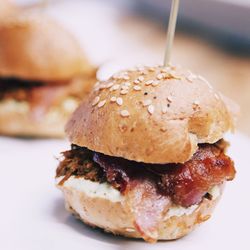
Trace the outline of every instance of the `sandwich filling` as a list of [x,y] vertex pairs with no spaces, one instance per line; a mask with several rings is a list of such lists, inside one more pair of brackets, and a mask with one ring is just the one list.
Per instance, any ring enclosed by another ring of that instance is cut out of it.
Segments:
[[234,178],[235,174],[234,162],[225,154],[226,143],[221,140],[214,144],[200,144],[197,151],[190,160],[183,164],[148,164],[131,161],[121,158],[108,156],[100,153],[94,152],[86,148],[73,145],[71,150],[63,153],[64,158],[60,163],[57,169],[57,177],[61,177],[58,185],[61,185],[72,176],[76,178],[82,177],[86,180],[99,183],[107,183],[120,192],[123,197],[123,204],[133,215],[134,226],[144,239],[150,241],[157,239],[157,226],[172,205],[187,208],[199,204],[204,198],[211,199],[209,192],[212,188]]
[[65,112],[69,111],[69,113],[72,113],[78,105],[81,100],[83,95],[87,94],[94,80],[94,76],[83,78],[76,78],[69,80],[61,81],[56,83],[50,82],[45,82],[22,80],[14,78],[0,78],[0,104],[7,104],[11,102],[17,104],[24,104],[28,105],[30,113],[33,118],[43,118],[50,108],[59,106],[64,103],[64,101],[70,98],[72,106],[68,109],[66,106]]

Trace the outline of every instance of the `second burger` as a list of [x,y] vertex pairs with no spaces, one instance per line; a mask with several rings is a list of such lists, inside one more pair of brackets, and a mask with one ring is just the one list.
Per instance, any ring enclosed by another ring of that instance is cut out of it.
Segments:
[[2,20],[0,26],[0,133],[1,135],[21,136],[44,137],[64,137],[64,126],[69,116],[88,92],[95,81],[96,69],[90,65],[83,52],[79,44],[71,34],[52,19],[40,13],[21,12]]

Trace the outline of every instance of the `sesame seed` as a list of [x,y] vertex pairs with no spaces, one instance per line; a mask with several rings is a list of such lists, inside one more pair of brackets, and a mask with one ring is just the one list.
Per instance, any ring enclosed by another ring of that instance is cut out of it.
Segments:
[[154,87],[158,85],[159,83],[159,81],[153,81],[152,86],[154,86]]
[[121,112],[120,110],[120,115],[123,117],[127,117],[131,114],[126,110],[122,110]]
[[123,99],[120,97],[119,96],[116,100],[116,102],[120,107],[123,103]]
[[121,90],[128,90],[130,88],[128,86],[124,85],[122,85],[121,88]]
[[154,112],[154,106],[153,105],[149,105],[147,109],[150,114],[152,115]]
[[192,103],[195,105],[199,105],[201,103],[197,100]]
[[164,75],[162,74],[158,74],[156,78],[159,80],[163,79],[164,77]]
[[130,82],[126,82],[122,85],[128,86],[127,87],[131,86],[131,83]]
[[100,101],[100,97],[98,96],[96,97],[95,98],[93,102],[92,101],[92,106],[98,105],[96,104]]
[[139,84],[140,82],[137,78],[135,81],[134,79],[134,84]]
[[153,102],[149,99],[143,101],[143,106],[146,107],[144,106],[148,106]]
[[106,87],[107,88],[109,88],[113,86],[114,84],[115,83],[111,82],[107,84]]
[[119,89],[120,87],[120,85],[116,84],[114,85],[110,88],[110,91],[114,91]]
[[124,89],[120,91],[121,96],[122,95],[126,95],[128,92],[128,90]]
[[137,85],[132,88],[136,91],[140,91],[141,89],[141,87]]
[[167,113],[167,111],[168,107],[165,105],[163,105],[162,108],[162,112],[163,114]]
[[104,101],[100,101],[97,106],[99,107],[97,108],[99,108],[103,107],[106,103],[106,100],[102,100]]
[[139,76],[138,79],[138,81],[142,82],[144,79],[144,77],[143,76]]
[[150,72],[154,72],[155,70],[155,68],[154,67],[150,67],[149,70]]
[[110,100],[112,101],[110,102],[116,102],[117,98],[114,96],[112,96]]
[[151,85],[154,81],[155,80],[147,80],[149,81],[145,82],[146,87],[147,86]]
[[173,99],[171,96],[168,96],[167,99],[170,103],[174,100]]

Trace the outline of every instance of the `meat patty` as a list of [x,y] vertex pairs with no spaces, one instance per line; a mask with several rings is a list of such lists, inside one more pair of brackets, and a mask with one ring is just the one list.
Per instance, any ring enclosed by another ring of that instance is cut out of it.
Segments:
[[197,151],[190,160],[183,164],[148,164],[131,161],[121,158],[109,156],[88,150],[89,149],[72,145],[72,149],[63,153],[64,159],[61,161],[57,170],[57,177],[65,176],[60,184],[72,175],[77,176],[82,176],[86,179],[101,182],[107,182],[124,194],[125,194],[140,182],[140,187],[144,182],[150,183],[159,195],[168,197],[174,204],[186,207],[200,203],[205,194],[214,186],[222,183],[226,181],[234,179],[236,173],[233,162],[224,152],[225,142],[222,140],[214,144],[200,144]]

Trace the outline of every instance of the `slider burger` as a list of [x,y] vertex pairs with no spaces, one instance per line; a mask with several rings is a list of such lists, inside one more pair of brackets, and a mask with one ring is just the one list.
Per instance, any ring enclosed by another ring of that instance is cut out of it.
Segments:
[[72,145],[70,150],[63,153],[63,157],[57,169],[56,176],[57,185],[62,191],[65,197],[66,208],[88,225],[101,228],[108,232],[134,238],[142,238],[149,242],[177,239],[187,234],[201,223],[209,219],[216,204],[222,195],[223,187],[226,182],[234,179],[235,173],[234,163],[225,153],[228,143],[223,139],[224,133],[234,128],[234,118],[231,108],[220,94],[214,90],[204,78],[195,75],[188,71],[170,66],[168,67],[142,67],[121,72],[116,74],[107,81],[96,84],[91,95],[76,110],[66,126],[66,132]]
[[96,70],[90,65],[82,51],[81,47],[72,35],[53,20],[47,16],[37,13],[35,14],[28,11],[24,12],[18,11],[15,15],[11,15],[0,22],[0,135],[23,136],[60,137],[64,136],[64,126],[69,116],[75,109],[86,94],[88,94],[95,80],[95,76]]

